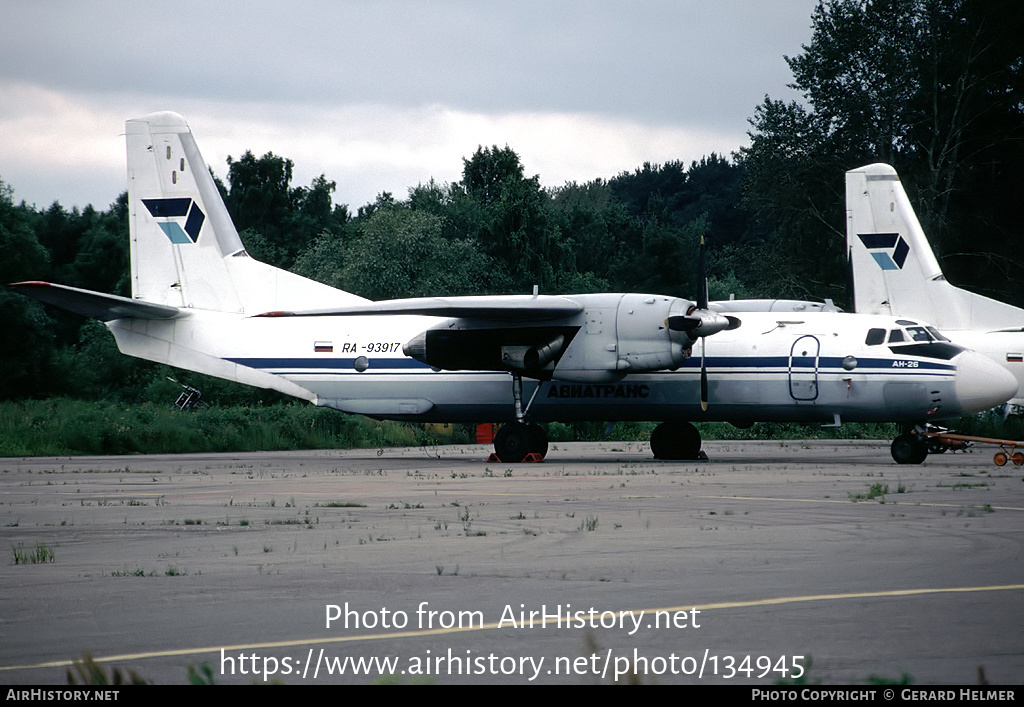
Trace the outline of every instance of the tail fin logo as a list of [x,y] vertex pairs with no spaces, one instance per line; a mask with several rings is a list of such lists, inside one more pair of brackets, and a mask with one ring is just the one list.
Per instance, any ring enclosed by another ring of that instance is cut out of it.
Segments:
[[909,246],[899,233],[874,233],[872,234],[857,234],[861,241],[882,270],[901,270],[903,267],[910,250]]
[[163,199],[142,199],[143,203],[170,241],[175,244],[191,244],[196,242],[205,219],[205,215],[197,204],[190,198],[165,198]]

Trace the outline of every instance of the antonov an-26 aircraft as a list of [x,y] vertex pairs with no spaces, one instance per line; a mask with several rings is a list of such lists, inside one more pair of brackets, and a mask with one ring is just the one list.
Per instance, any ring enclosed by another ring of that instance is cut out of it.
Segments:
[[830,424],[846,421],[891,421],[913,424],[972,413],[1002,403],[1016,391],[1016,380],[991,360],[943,340],[933,328],[915,320],[833,313],[742,311],[743,303],[721,303],[722,313],[708,306],[705,293],[697,302],[662,295],[622,294],[444,297],[373,302],[258,262],[248,256],[183,117],[165,111],[127,122],[132,299],[44,283],[20,283],[14,287],[41,300],[106,322],[123,353],[288,394],[341,411],[397,420],[460,422],[504,422],[495,439],[495,452],[502,462],[519,462],[532,453],[543,458],[548,444],[539,422],[586,420],[665,420],[652,432],[652,453],[662,459],[694,459],[701,453],[700,435],[690,421],[715,420],[744,425],[759,421],[799,421]]

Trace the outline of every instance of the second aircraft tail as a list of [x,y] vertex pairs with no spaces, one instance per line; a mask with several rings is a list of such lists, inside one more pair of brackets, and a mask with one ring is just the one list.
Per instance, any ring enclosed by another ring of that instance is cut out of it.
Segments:
[[846,178],[847,243],[854,292],[855,312],[919,318],[945,330],[1002,330],[1012,326],[1024,326],[1024,310],[956,287],[946,281],[896,171],[890,165],[878,163],[847,171]]

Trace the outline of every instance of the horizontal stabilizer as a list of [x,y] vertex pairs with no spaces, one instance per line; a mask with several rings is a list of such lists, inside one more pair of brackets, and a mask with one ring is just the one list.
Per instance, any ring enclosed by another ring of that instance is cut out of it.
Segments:
[[581,304],[565,297],[549,296],[470,296],[466,297],[438,297],[384,300],[345,307],[313,310],[268,312],[255,316],[268,317],[398,315],[416,315],[524,321],[569,316],[583,311]]
[[106,322],[118,319],[169,319],[177,316],[182,312],[176,307],[158,304],[61,285],[37,281],[30,281],[10,284],[11,288],[45,303],[53,305],[69,311]]

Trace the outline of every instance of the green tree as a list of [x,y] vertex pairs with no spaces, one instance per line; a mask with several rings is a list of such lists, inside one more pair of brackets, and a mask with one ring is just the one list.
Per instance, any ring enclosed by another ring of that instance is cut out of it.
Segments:
[[347,206],[333,207],[332,197],[337,185],[322,175],[314,179],[309,187],[291,187],[294,164],[291,160],[268,153],[258,159],[247,150],[239,160],[228,158],[229,171],[228,175],[229,187],[225,201],[234,222],[247,248],[253,256],[279,267],[290,268],[296,258],[322,231],[338,232],[348,220]]
[[442,218],[426,212],[412,210],[403,205],[389,205],[377,208],[361,222],[357,234],[348,239],[326,233],[298,258],[295,269],[298,273],[371,299],[474,294],[485,291],[488,259],[471,240],[447,240],[442,235]]
[[998,202],[997,178],[1024,187],[1018,166],[1024,156],[1024,102],[1021,91],[1024,50],[1019,40],[1024,24],[1024,7],[1020,3],[973,0],[833,0],[819,3],[812,16],[813,36],[801,55],[787,59],[795,77],[792,86],[803,93],[806,104],[784,103],[766,97],[752,118],[751,146],[740,152],[746,172],[745,193],[747,201],[771,236],[764,262],[785,262],[820,295],[838,295],[845,262],[844,171],[870,162],[885,161],[897,168],[941,257],[949,242],[973,243],[976,250],[979,234],[962,233],[970,221],[961,207],[990,214],[989,223],[1001,231],[995,239],[988,235],[985,242],[1001,251],[994,259],[1020,262],[1019,249],[1009,247],[1020,231],[1006,216],[1006,201]]
[[251,151],[247,151],[237,160],[227,157],[229,190],[227,204],[235,225],[239,232],[252,228],[264,233],[274,243],[283,240],[282,227],[291,209],[290,198],[293,163],[290,159],[279,157],[270,152],[257,159]]
[[510,148],[481,147],[469,158],[464,160],[463,179],[458,185],[475,207],[479,219],[476,238],[484,253],[492,258],[495,267],[506,276],[506,281],[498,285],[499,289],[524,292],[535,283],[546,290],[554,284],[562,252],[557,243],[557,231],[549,227],[546,210],[546,196],[540,185],[538,176],[526,178],[518,155]]
[[[7,399],[40,395],[44,392],[51,368],[52,352],[55,339],[53,322],[39,303],[5,289],[0,289],[0,327],[6,334],[0,338],[0,399]],[[0,261],[0,283],[44,277],[49,268],[49,254],[38,241],[32,227],[35,215],[23,204],[17,207],[13,202],[13,189],[0,180],[0,252],[4,253]]]

